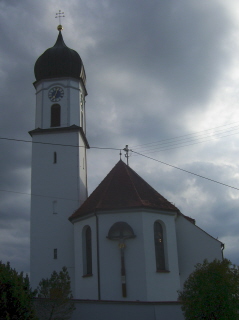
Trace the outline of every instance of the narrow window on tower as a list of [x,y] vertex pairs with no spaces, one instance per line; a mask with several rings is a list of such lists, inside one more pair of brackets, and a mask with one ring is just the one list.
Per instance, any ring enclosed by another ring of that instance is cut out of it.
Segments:
[[165,263],[164,240],[164,236],[163,227],[161,223],[157,221],[154,224],[154,233],[155,249],[156,267],[156,271],[164,271],[166,270]]
[[51,127],[56,127],[60,126],[61,116],[61,108],[59,104],[53,104],[51,107]]
[[91,228],[88,226],[86,226],[83,231],[83,276],[91,276],[92,274],[92,245]]
[[53,214],[57,214],[57,201],[55,201],[57,200],[53,201]]
[[80,92],[80,103],[81,109],[80,107],[81,113],[81,126],[84,130],[84,113],[83,110],[84,112],[83,108],[84,110],[83,103],[83,96]]
[[57,154],[58,153],[54,152],[53,157],[53,163],[56,164],[57,162]]
[[56,258],[57,260],[57,249],[54,249],[53,255],[55,260]]

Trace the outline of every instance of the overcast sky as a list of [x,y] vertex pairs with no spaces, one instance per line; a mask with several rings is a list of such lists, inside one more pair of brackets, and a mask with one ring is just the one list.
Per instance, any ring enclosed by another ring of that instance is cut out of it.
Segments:
[[[66,14],[63,23],[63,37],[67,46],[74,49],[80,54],[86,70],[88,95],[86,99],[87,119],[87,137],[91,147],[123,148],[127,144],[134,151],[155,159],[234,187],[239,188],[239,0],[120,0],[56,0],[0,0],[0,110],[0,138],[31,140],[28,131],[34,129],[35,112],[34,65],[37,58],[48,48],[54,45],[58,33],[56,29],[58,22],[54,15],[60,9]],[[225,244],[224,256],[239,265],[239,233],[239,191],[187,173],[132,152],[129,161],[132,168],[161,194],[176,205],[184,214],[196,219],[197,225]],[[31,165],[31,143],[0,139],[0,260],[9,262],[19,271],[29,272],[30,183]],[[119,160],[119,151],[94,149],[88,151],[89,194]]]

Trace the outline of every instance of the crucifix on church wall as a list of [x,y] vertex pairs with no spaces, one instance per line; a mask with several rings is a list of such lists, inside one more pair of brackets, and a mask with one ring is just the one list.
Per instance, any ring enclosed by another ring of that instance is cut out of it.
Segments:
[[136,237],[133,230],[130,225],[125,222],[115,222],[117,223],[113,224],[108,233],[108,234],[107,238],[111,240],[117,240],[119,241],[118,246],[120,250],[121,258],[121,279],[122,295],[123,297],[127,297],[126,281],[126,273],[125,262],[124,251],[126,247],[125,240]]

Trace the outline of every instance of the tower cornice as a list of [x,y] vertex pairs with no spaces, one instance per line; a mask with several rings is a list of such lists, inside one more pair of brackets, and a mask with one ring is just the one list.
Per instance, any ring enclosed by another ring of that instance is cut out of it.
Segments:
[[82,127],[75,125],[73,125],[68,127],[50,128],[45,129],[39,128],[35,129],[28,132],[31,136],[32,137],[33,135],[50,134],[60,133],[63,132],[63,133],[68,132],[79,132],[85,144],[87,149],[90,149],[89,143],[83,130]]
[[43,82],[47,83],[48,82],[50,83],[49,88],[51,85],[52,81],[54,81],[58,83],[62,83],[62,81],[67,80],[72,80],[70,79],[77,81],[79,81],[82,87],[84,88],[85,96],[89,95],[88,94],[84,81],[80,78],[80,79],[73,77],[63,77],[59,78],[50,78],[42,79],[38,81],[37,80],[33,82],[33,85],[35,89],[37,89],[37,85],[41,84]]

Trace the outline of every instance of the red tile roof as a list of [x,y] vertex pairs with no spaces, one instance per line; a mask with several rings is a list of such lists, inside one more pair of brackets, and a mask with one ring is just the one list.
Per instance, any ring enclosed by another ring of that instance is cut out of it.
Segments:
[[121,160],[120,160],[99,185],[81,206],[81,207],[74,212],[69,219],[70,221],[94,212],[112,210],[142,208],[179,212],[180,210],[162,196],[146,182],[134,171]]

